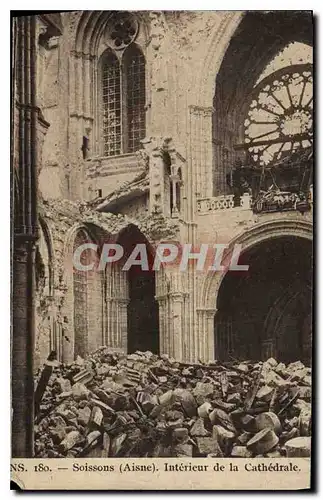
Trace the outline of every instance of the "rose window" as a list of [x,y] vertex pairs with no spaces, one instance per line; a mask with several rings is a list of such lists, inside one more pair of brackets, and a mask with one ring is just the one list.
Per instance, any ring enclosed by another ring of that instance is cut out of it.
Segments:
[[284,68],[263,79],[255,88],[252,95],[248,116],[244,122],[245,130],[245,140],[252,160],[263,166],[269,165],[284,158],[297,150],[311,146],[313,141],[313,126],[312,122],[313,104],[313,89],[312,64],[300,64],[295,66]]
[[119,50],[124,49],[134,41],[137,35],[138,31],[138,23],[134,16],[127,12],[121,13],[120,12],[116,15],[113,15],[109,23],[109,33],[110,43],[113,48]]

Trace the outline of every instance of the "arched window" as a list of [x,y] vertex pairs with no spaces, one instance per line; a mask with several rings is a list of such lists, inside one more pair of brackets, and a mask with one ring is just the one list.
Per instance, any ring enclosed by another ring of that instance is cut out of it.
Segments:
[[139,47],[133,43],[138,29],[138,24],[131,14],[124,13],[114,18],[109,23],[109,43],[111,47],[102,54],[102,92],[104,156],[113,156],[125,153],[131,153],[140,149],[140,142],[145,136],[145,59]]

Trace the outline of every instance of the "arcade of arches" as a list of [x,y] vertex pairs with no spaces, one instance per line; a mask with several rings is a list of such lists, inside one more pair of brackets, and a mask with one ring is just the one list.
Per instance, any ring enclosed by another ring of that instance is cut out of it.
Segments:
[[[112,349],[123,350],[131,353],[137,350],[145,351],[149,350],[154,353],[159,353],[159,332],[158,309],[155,297],[155,273],[152,269],[153,253],[148,251],[148,257],[149,271],[142,270],[140,266],[133,265],[128,272],[122,270],[123,265],[137,244],[145,244],[146,248],[150,248],[148,241],[135,226],[129,226],[121,232],[116,242],[122,246],[125,252],[120,262],[108,265],[104,271],[98,269],[100,255],[92,250],[85,250],[81,256],[81,262],[84,266],[94,261],[94,269],[90,271],[74,270],[73,275],[74,356],[80,355],[81,357],[103,345],[109,345]],[[81,228],[74,239],[74,250],[82,244],[95,241],[88,232]]]

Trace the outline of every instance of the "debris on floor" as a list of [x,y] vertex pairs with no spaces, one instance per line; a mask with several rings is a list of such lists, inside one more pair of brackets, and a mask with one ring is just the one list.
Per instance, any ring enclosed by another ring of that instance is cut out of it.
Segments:
[[149,352],[138,352],[126,355],[109,351],[105,346],[85,359],[77,358],[72,364],[54,366],[35,418],[35,457],[67,457],[269,457],[273,458],[286,457],[310,456],[311,442],[311,369],[299,361],[286,365],[271,358],[264,362],[213,362],[205,365],[178,362],[166,355],[157,356]]

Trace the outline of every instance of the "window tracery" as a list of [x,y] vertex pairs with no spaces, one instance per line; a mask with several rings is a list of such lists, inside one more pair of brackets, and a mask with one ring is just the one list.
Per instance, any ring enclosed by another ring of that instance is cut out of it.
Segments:
[[140,142],[145,136],[145,58],[139,46],[134,43],[138,34],[139,26],[137,19],[129,13],[118,13],[111,17],[107,27],[107,42],[110,47],[105,52],[102,57],[102,92],[104,156],[113,156],[125,153],[131,153],[140,149]]
[[248,146],[248,150],[252,160],[262,166],[269,165],[300,149],[304,149],[311,146],[313,142],[312,117],[313,109],[313,87],[312,68],[311,64],[302,64],[284,68],[264,78],[254,89],[248,115],[244,123],[245,129],[245,142]]

